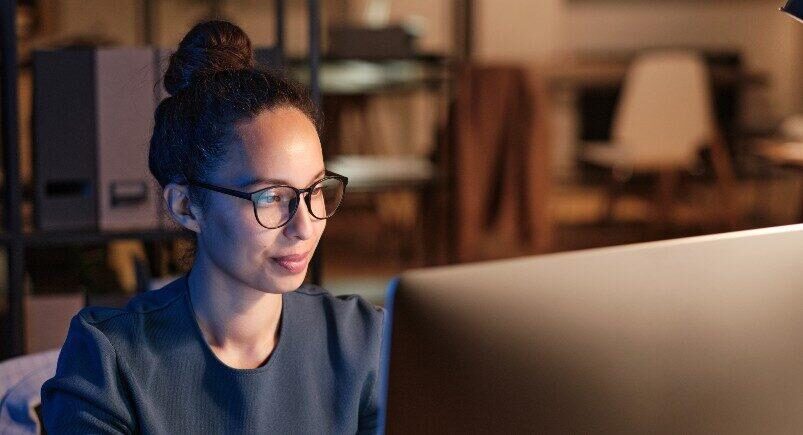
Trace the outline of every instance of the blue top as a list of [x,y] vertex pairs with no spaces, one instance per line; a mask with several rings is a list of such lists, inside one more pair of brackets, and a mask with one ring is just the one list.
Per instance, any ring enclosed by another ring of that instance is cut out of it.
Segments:
[[378,371],[384,312],[358,296],[333,296],[319,287],[305,284],[296,291],[284,294],[278,342],[266,364],[254,369],[234,369],[220,362],[205,342],[192,310],[186,274],[161,289],[147,292],[132,299],[124,309],[88,307],[80,311],[72,320],[66,341],[61,351],[55,376],[43,385],[41,394],[44,425],[48,433],[273,433],[336,434],[373,433],[377,431],[378,401]]

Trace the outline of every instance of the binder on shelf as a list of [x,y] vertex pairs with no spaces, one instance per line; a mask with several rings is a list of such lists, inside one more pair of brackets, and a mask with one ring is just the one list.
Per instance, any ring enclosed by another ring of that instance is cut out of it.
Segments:
[[100,188],[99,193],[99,226],[101,230],[152,229],[159,225],[154,210],[154,204],[158,198],[150,183],[151,176],[148,169],[148,146],[153,124],[154,105],[152,96],[155,79],[153,75],[151,48],[117,48],[96,50],[98,118],[98,175]]
[[159,226],[156,209],[157,191],[153,189],[147,165],[148,142],[152,129],[154,107],[153,86],[155,82],[152,48],[119,47],[107,48],[65,49],[35,52],[33,56],[34,84],[34,122],[35,220],[37,228],[44,230],[118,230],[153,229]]
[[96,139],[96,107],[94,85],[94,53],[85,49],[66,52],[50,51],[33,53],[34,94],[33,123],[34,201],[36,226],[41,229],[91,229],[97,227]]

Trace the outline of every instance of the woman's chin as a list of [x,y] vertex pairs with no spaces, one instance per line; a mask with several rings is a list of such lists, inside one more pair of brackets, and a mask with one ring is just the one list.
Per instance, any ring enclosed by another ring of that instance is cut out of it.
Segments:
[[297,275],[280,277],[272,276],[267,280],[272,283],[271,288],[271,292],[280,293],[288,293],[297,290],[304,282],[306,275],[304,272]]
[[272,282],[276,292],[284,293],[293,291],[299,288],[303,283],[308,270],[308,263],[295,265],[284,265],[271,259],[268,267],[266,271],[268,275],[268,281]]

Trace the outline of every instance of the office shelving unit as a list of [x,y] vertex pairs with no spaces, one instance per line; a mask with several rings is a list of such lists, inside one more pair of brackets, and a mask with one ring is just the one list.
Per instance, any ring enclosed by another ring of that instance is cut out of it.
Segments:
[[[112,232],[94,231],[42,231],[24,232],[22,222],[22,187],[20,177],[19,127],[18,98],[18,75],[17,40],[15,28],[17,2],[13,0],[0,0],[0,102],[0,130],[3,149],[4,190],[3,215],[5,231],[0,234],[0,245],[7,250],[7,282],[8,312],[0,340],[0,360],[24,354],[24,297],[25,251],[26,247],[41,247],[101,243],[121,239],[137,239],[145,241],[167,240],[185,236],[182,232],[169,230],[127,231]],[[320,108],[321,94],[319,77],[320,63],[320,0],[307,0],[309,31],[310,88],[313,101]],[[285,0],[275,0],[276,20],[276,46],[284,56]],[[314,255],[310,268],[311,282],[321,283],[321,254],[320,250]],[[144,0],[146,9],[150,1]]]

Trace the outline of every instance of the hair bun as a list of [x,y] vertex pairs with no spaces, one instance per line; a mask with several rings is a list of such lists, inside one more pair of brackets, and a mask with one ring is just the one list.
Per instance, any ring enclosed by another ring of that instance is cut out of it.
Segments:
[[176,52],[171,55],[169,65],[165,74],[164,81],[165,88],[171,96],[190,86],[199,77],[208,76],[221,71],[246,69],[254,66],[253,54],[250,40],[243,30],[235,24],[226,21],[215,20],[200,23],[193,27],[181,41]]

